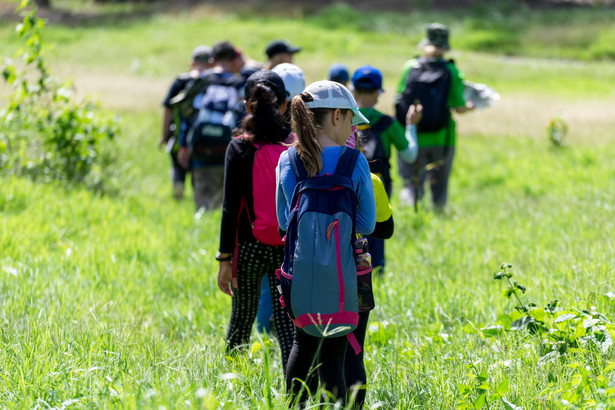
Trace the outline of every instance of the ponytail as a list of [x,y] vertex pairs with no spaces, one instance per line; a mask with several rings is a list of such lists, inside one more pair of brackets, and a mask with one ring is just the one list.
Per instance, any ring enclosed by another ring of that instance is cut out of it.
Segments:
[[291,125],[293,130],[297,136],[297,151],[310,178],[321,172],[323,164],[321,154],[324,150],[317,138],[318,133],[317,129],[324,119],[326,115],[331,109],[322,108],[314,109],[308,109],[305,102],[313,101],[312,96],[306,93],[302,93],[293,97],[291,105]]

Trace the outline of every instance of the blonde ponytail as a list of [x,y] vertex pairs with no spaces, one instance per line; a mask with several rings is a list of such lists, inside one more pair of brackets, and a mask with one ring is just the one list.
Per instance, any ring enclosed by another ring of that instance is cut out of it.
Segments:
[[[304,102],[312,101],[312,97],[308,93],[304,93],[294,96],[291,103],[291,126],[297,137],[298,141],[296,145],[298,153],[305,167],[309,178],[319,174],[323,167],[321,155],[323,149],[317,138],[317,124],[320,122],[315,120],[315,116],[321,117],[315,114],[312,110],[308,109]],[[323,109],[316,109],[320,111]]]

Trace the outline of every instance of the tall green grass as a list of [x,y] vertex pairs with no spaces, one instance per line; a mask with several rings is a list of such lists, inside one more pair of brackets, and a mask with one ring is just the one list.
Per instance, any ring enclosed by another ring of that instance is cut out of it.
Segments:
[[[116,97],[130,102],[128,109],[102,99],[124,117],[122,136],[117,141],[120,192],[102,197],[80,189],[3,176],[0,192],[0,407],[251,408],[285,408],[284,382],[277,345],[254,334],[253,344],[239,357],[224,357],[224,340],[231,300],[216,288],[216,254],[220,211],[196,219],[190,198],[178,203],[171,199],[167,154],[156,149],[161,117],[157,104],[173,74],[185,68],[187,54],[197,42],[229,37],[257,58],[267,40],[282,33],[305,48],[297,57],[311,80],[326,75],[326,62],[338,59],[354,64],[381,61],[389,89],[414,43],[383,24],[377,33],[328,21],[326,15],[286,20],[276,17],[223,14],[215,16],[162,15],[105,28],[50,26],[48,41],[58,41],[52,61],[59,71],[103,79],[92,87],[104,90],[110,77],[135,85]],[[460,131],[447,211],[439,215],[424,202],[418,212],[398,204],[399,180],[395,180],[394,208],[397,233],[387,243],[387,269],[383,278],[375,278],[376,308],[372,313],[365,349],[369,382],[366,405],[371,408],[453,408],[461,402],[463,386],[473,384],[469,363],[488,373],[492,386],[509,379],[507,399],[524,408],[573,408],[605,397],[596,389],[575,406],[564,404],[562,390],[577,377],[571,362],[589,366],[593,375],[612,379],[612,348],[603,354],[589,348],[552,361],[541,361],[540,343],[524,332],[503,332],[491,338],[481,328],[495,324],[502,313],[511,313],[515,304],[502,296],[502,284],[491,279],[502,261],[513,263],[515,278],[527,286],[527,298],[541,306],[556,298],[566,307],[594,307],[612,321],[615,317],[614,290],[615,159],[612,131],[588,143],[573,138],[564,149],[555,149],[547,139],[512,133],[504,127],[488,135],[464,133],[466,118],[458,119]],[[460,50],[466,72],[506,93],[532,100],[547,95],[573,100],[608,98],[614,74],[604,62],[566,64],[560,61],[514,59]],[[8,22],[1,29],[8,41],[0,44],[1,53],[16,49]],[[394,16],[375,14],[375,21],[393,21]],[[139,85],[147,79],[154,91]],[[502,408],[502,402],[493,402],[489,408]],[[445,21],[448,15],[432,15]]]

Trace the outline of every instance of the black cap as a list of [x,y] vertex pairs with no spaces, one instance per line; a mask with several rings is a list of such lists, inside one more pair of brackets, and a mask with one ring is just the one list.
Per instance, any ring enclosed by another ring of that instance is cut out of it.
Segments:
[[245,96],[247,100],[250,96],[256,84],[262,83],[271,88],[279,103],[283,102],[286,98],[286,91],[284,83],[281,77],[273,71],[267,70],[260,70],[251,75],[248,78],[245,85]]
[[285,40],[274,40],[268,44],[266,49],[266,53],[269,58],[277,54],[284,53],[288,53],[293,54],[298,52],[302,49],[299,47],[293,46]]

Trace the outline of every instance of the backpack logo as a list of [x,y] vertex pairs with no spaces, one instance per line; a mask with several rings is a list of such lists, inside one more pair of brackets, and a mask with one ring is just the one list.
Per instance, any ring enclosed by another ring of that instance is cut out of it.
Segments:
[[404,125],[408,107],[417,100],[423,105],[423,114],[422,119],[417,126],[418,131],[428,132],[437,131],[447,127],[450,119],[450,111],[448,107],[448,96],[451,85],[451,76],[445,61],[441,60],[432,61],[424,58],[419,58],[417,62],[410,71],[406,80],[406,85],[404,91],[397,97],[396,106],[396,118]]
[[347,335],[357,327],[358,319],[357,269],[354,254],[355,227],[357,200],[352,181],[352,177],[359,151],[342,146],[342,151],[334,174],[309,178],[296,150],[293,146],[289,151],[289,159],[298,182],[293,195],[286,238],[284,263],[279,271],[282,294],[281,301],[295,325],[310,335],[318,337],[335,337]]

